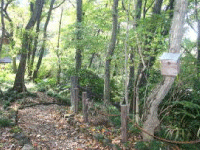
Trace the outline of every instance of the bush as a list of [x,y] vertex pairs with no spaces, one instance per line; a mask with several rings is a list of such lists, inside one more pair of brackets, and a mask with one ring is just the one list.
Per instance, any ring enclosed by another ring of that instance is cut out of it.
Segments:
[[12,133],[18,133],[22,132],[22,129],[20,127],[16,126],[15,126],[9,131]]
[[0,127],[8,127],[13,125],[12,122],[12,120],[4,118],[0,118]]
[[55,88],[56,84],[56,79],[52,78],[48,79],[46,79],[40,80],[42,79],[38,79],[34,80],[38,83],[37,84],[38,91],[43,92],[45,92],[52,88]]
[[[97,100],[101,100],[103,98],[103,94],[104,82],[103,78],[101,78],[96,74],[92,71],[87,69],[83,69],[79,72],[78,76],[79,78],[79,82],[80,86],[84,88],[85,89],[86,89],[87,86],[88,91],[87,91],[89,96],[92,98],[95,98]],[[74,68],[67,70],[65,73],[65,77],[67,78],[63,80],[67,81],[67,79],[70,83],[70,78],[71,76],[75,76],[76,75],[75,70]],[[81,88],[80,92],[83,91],[85,91],[82,89]]]
[[5,101],[3,107],[5,109],[10,106],[10,101]]
[[53,97],[55,93],[52,89],[49,90],[45,93],[49,96]]

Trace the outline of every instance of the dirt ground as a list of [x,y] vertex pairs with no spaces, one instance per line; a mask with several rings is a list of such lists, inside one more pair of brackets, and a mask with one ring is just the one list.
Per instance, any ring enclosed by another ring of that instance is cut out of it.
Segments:
[[[68,107],[63,105],[49,104],[57,101],[43,93],[37,93],[37,98],[27,98],[23,100],[21,104],[17,103],[13,103],[7,111],[3,110],[2,106],[0,107],[2,112],[10,118],[14,116],[17,123],[15,126],[0,128],[0,149],[5,150],[31,149],[46,150],[65,150],[100,149],[109,149],[104,147],[91,136],[88,135],[88,131],[84,133],[84,128],[87,128],[88,124],[84,124],[81,120],[82,120],[81,116],[74,116],[77,118],[65,118],[65,114],[67,114]],[[38,105],[22,108],[24,109],[16,109],[23,105],[31,104],[30,103],[34,104],[38,104]],[[19,110],[13,114],[10,113],[11,108],[13,110]],[[46,104],[44,105],[38,103],[40,103]]]

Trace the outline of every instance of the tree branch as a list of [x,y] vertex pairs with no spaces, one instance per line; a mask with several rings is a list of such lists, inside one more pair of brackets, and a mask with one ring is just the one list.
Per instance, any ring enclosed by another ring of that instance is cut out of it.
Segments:
[[197,32],[192,25],[189,20],[188,16],[187,15],[186,21],[189,26],[197,33]]
[[14,0],[9,0],[5,6],[4,11],[6,11],[8,7],[8,5]]
[[156,0],[152,1],[152,2],[149,7],[145,10],[145,15],[147,13],[150,8],[151,8],[155,1]]
[[74,8],[76,8],[75,5],[70,1],[72,0],[68,0]]
[[53,10],[61,6],[65,1],[65,0],[62,1],[62,2],[53,8]]

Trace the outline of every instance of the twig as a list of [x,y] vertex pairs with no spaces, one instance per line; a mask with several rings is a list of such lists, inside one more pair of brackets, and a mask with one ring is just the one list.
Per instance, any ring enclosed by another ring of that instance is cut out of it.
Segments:
[[62,1],[62,2],[53,8],[53,10],[61,6],[65,1],[65,0]]

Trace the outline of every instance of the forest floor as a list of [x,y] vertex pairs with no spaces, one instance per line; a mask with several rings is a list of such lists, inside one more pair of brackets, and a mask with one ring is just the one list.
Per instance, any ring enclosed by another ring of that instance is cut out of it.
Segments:
[[[115,150],[122,149],[129,149],[120,143],[120,132],[113,127],[105,128],[107,127],[97,128],[89,124],[83,123],[82,115],[73,115],[69,113],[69,107],[67,106],[56,104],[56,100],[53,98],[48,96],[44,93],[38,92],[37,97],[33,98],[29,97],[25,98],[20,102],[14,102],[5,110],[3,109],[3,105],[0,104],[0,117],[6,117],[13,121],[13,125],[9,127],[0,127],[0,149],[5,150],[9,149],[10,150],[29,150],[33,149],[40,150],[84,150],[92,150],[111,149]],[[34,105],[28,106],[31,102]],[[20,107],[22,106],[27,106],[27,107]],[[105,139],[102,135],[106,137]]]

